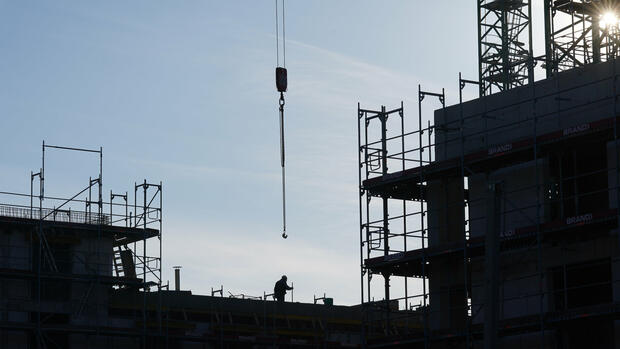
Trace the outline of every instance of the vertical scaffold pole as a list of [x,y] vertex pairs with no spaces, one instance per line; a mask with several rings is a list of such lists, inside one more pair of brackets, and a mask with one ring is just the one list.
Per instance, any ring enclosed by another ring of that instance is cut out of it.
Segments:
[[[361,128],[360,121],[361,123],[364,114],[360,109],[360,104],[358,101],[357,118],[358,140],[357,154],[358,152],[358,194],[359,208],[360,244],[359,248],[360,258],[360,304],[364,305],[364,278],[365,272],[363,258],[363,251],[364,243],[363,234],[364,230],[363,217],[363,208],[364,190],[362,186],[362,169],[365,165],[362,163]],[[366,347],[365,325],[363,320],[361,323],[361,330],[362,338],[361,340],[362,348]]]
[[[370,216],[369,218],[371,196],[366,192],[366,216],[366,221],[365,230],[367,243],[366,244],[366,256],[370,257],[371,248],[370,233]],[[365,143],[364,151],[365,173],[365,180],[369,179],[368,161],[369,157],[368,150],[368,117],[367,112],[364,112],[364,145]],[[370,292],[372,275],[369,269],[367,277],[367,300],[369,304],[371,301],[371,297]]]
[[[541,218],[540,214],[541,206],[540,198],[542,194],[540,182],[539,166],[538,161],[538,117],[536,109],[537,99],[535,86],[535,82],[530,84],[532,95],[532,109],[534,126],[533,130],[534,134],[533,157],[534,158],[536,202],[536,228],[537,250],[537,265],[539,293],[539,316],[540,338],[540,348],[545,348],[545,338],[544,307],[544,270],[542,249],[541,222]],[[529,66],[533,66],[533,60],[530,58]]]
[[[404,114],[404,104],[402,100],[399,112],[401,123],[401,163],[402,171],[404,171],[406,167],[405,146],[405,137]],[[402,199],[402,204],[403,228],[403,251],[407,251],[407,209],[406,200]],[[404,303],[405,309],[409,309],[408,282],[408,277],[404,275]],[[409,317],[407,317],[406,326],[408,330],[409,327]],[[422,197],[422,190],[420,190],[420,194]]]
[[[426,277],[426,255],[425,232],[425,228],[424,219],[425,215],[424,208],[424,200],[420,200],[420,228],[422,252],[422,281],[423,295],[422,293],[423,300],[424,344],[426,349],[428,349],[429,345],[428,316]],[[421,89],[421,85],[418,85],[418,134],[419,166],[421,170],[420,186],[423,185],[423,140],[422,111],[422,102],[425,96]]]
[[[617,226],[620,227],[620,178],[619,173],[620,156],[618,138],[618,122],[617,99],[617,87],[618,79],[616,66],[617,62],[612,62],[612,82],[613,106],[614,128],[614,151],[613,151],[615,162],[613,169],[615,178],[615,187]],[[612,289],[616,287],[615,285],[619,280],[614,278],[611,282]],[[618,242],[620,245],[620,235],[616,231]]]
[[[461,72],[459,72],[459,114],[460,118],[459,129],[460,138],[459,136],[461,150],[460,157],[460,174],[462,183],[461,192],[461,201],[463,213],[463,218],[465,218],[466,205],[465,200],[465,182],[464,159],[464,145],[465,147],[464,138],[464,127],[463,102],[463,89],[465,86]],[[469,298],[468,287],[468,248],[466,232],[466,220],[464,219],[462,223],[463,257],[464,283],[465,308],[466,324],[465,338],[466,340],[466,348],[470,348],[469,342],[470,340],[470,330],[469,307],[468,302]]]
[[[382,159],[382,176],[386,176],[388,173],[388,163],[387,134],[387,121],[388,115],[386,112],[386,106],[381,106],[381,113],[379,117],[381,125],[381,137]],[[384,256],[389,256],[389,223],[388,198],[386,195],[382,195],[383,225]],[[389,272],[383,272],[384,282],[387,323],[387,328],[389,328],[390,315],[390,276]]]
[[488,183],[487,198],[486,202],[487,210],[486,218],[487,220],[487,228],[485,240],[485,292],[484,319],[484,349],[494,349],[498,347],[497,345],[499,310],[499,234],[502,211],[501,198],[501,183]]
[[463,79],[461,74],[459,71],[459,98],[460,120],[459,130],[460,136],[460,145],[461,149],[460,158],[460,172],[463,183],[461,189],[461,199],[464,218],[462,235],[463,243],[463,250],[464,290],[465,301],[466,329],[465,333],[466,339],[466,348],[470,348],[471,334],[471,318],[469,315],[471,309],[469,302],[470,297],[469,290],[470,285],[469,270],[469,257],[468,232],[466,227],[469,216],[465,217],[467,206],[465,192],[465,181],[466,177],[465,168],[465,140],[464,129],[463,94],[463,90],[467,84],[480,85],[480,82]]

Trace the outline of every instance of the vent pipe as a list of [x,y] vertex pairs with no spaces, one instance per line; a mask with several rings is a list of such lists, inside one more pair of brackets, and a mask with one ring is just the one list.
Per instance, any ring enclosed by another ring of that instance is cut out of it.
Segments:
[[180,291],[180,268],[181,270],[182,266],[173,266],[173,267],[175,271],[175,291]]

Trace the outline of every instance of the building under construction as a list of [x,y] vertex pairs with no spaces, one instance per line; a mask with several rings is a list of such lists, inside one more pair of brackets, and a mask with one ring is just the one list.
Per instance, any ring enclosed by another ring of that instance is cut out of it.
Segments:
[[[394,108],[358,108],[360,216],[360,305],[346,306],[273,302],[268,296],[224,297],[223,288],[203,297],[181,289],[178,279],[174,288],[162,282],[162,183],[134,182],[133,191],[103,193],[103,151],[42,144],[42,166],[30,175],[30,193],[0,192],[0,348],[263,348],[288,347],[541,348],[618,348],[620,344],[619,132],[620,61],[616,59],[620,42],[619,1],[569,0],[544,0],[545,54],[533,55],[532,0],[478,0],[478,79],[458,79],[459,103],[448,107],[444,91],[426,91],[419,87],[416,112],[406,112],[403,104]],[[49,151],[85,152],[99,157],[99,173],[66,199],[45,195],[45,153]],[[463,102],[463,89],[476,88],[480,98]],[[437,108],[432,116],[424,112],[433,105]]]
[[[176,348],[347,347],[360,345],[361,310],[359,306],[335,306],[330,298],[320,297],[310,304],[276,302],[266,294],[254,297],[242,294],[225,297],[223,287],[204,296],[181,290],[178,269],[174,289],[162,282],[162,183],[134,183],[133,194],[110,192],[105,200],[102,188],[103,149],[75,148],[46,144],[42,144],[42,163],[39,170],[30,174],[31,193],[1,192],[0,217],[0,348],[141,348]],[[98,156],[99,173],[68,199],[45,195],[46,151],[81,152]]]
[[[544,1],[545,54],[537,58],[532,53],[531,1],[524,0],[478,0],[479,77],[476,81],[459,78],[460,103],[446,107],[444,91],[418,91],[418,107],[412,119],[403,107],[369,109],[358,107],[360,215],[361,295],[365,316],[364,325],[369,347],[398,346],[429,348],[620,348],[620,307],[619,164],[620,63],[618,59],[618,1]],[[479,99],[463,102],[464,88],[478,88]],[[430,102],[438,107],[431,119],[423,114]],[[536,74],[546,77],[535,82]]]

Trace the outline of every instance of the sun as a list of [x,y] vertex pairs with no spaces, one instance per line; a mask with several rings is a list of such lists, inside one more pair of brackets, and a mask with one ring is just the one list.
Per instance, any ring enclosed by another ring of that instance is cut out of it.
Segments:
[[604,13],[600,16],[599,23],[601,28],[605,28],[613,26],[617,26],[619,23],[618,17],[616,13],[611,11],[609,11]]

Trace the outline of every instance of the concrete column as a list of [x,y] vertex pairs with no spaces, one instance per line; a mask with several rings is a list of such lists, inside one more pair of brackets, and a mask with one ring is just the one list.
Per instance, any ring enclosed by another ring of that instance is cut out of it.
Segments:
[[501,217],[501,185],[498,183],[490,183],[488,188],[487,197],[487,228],[485,240],[485,284],[484,325],[484,349],[490,349],[497,348],[497,326],[499,315],[499,249],[499,233]]

